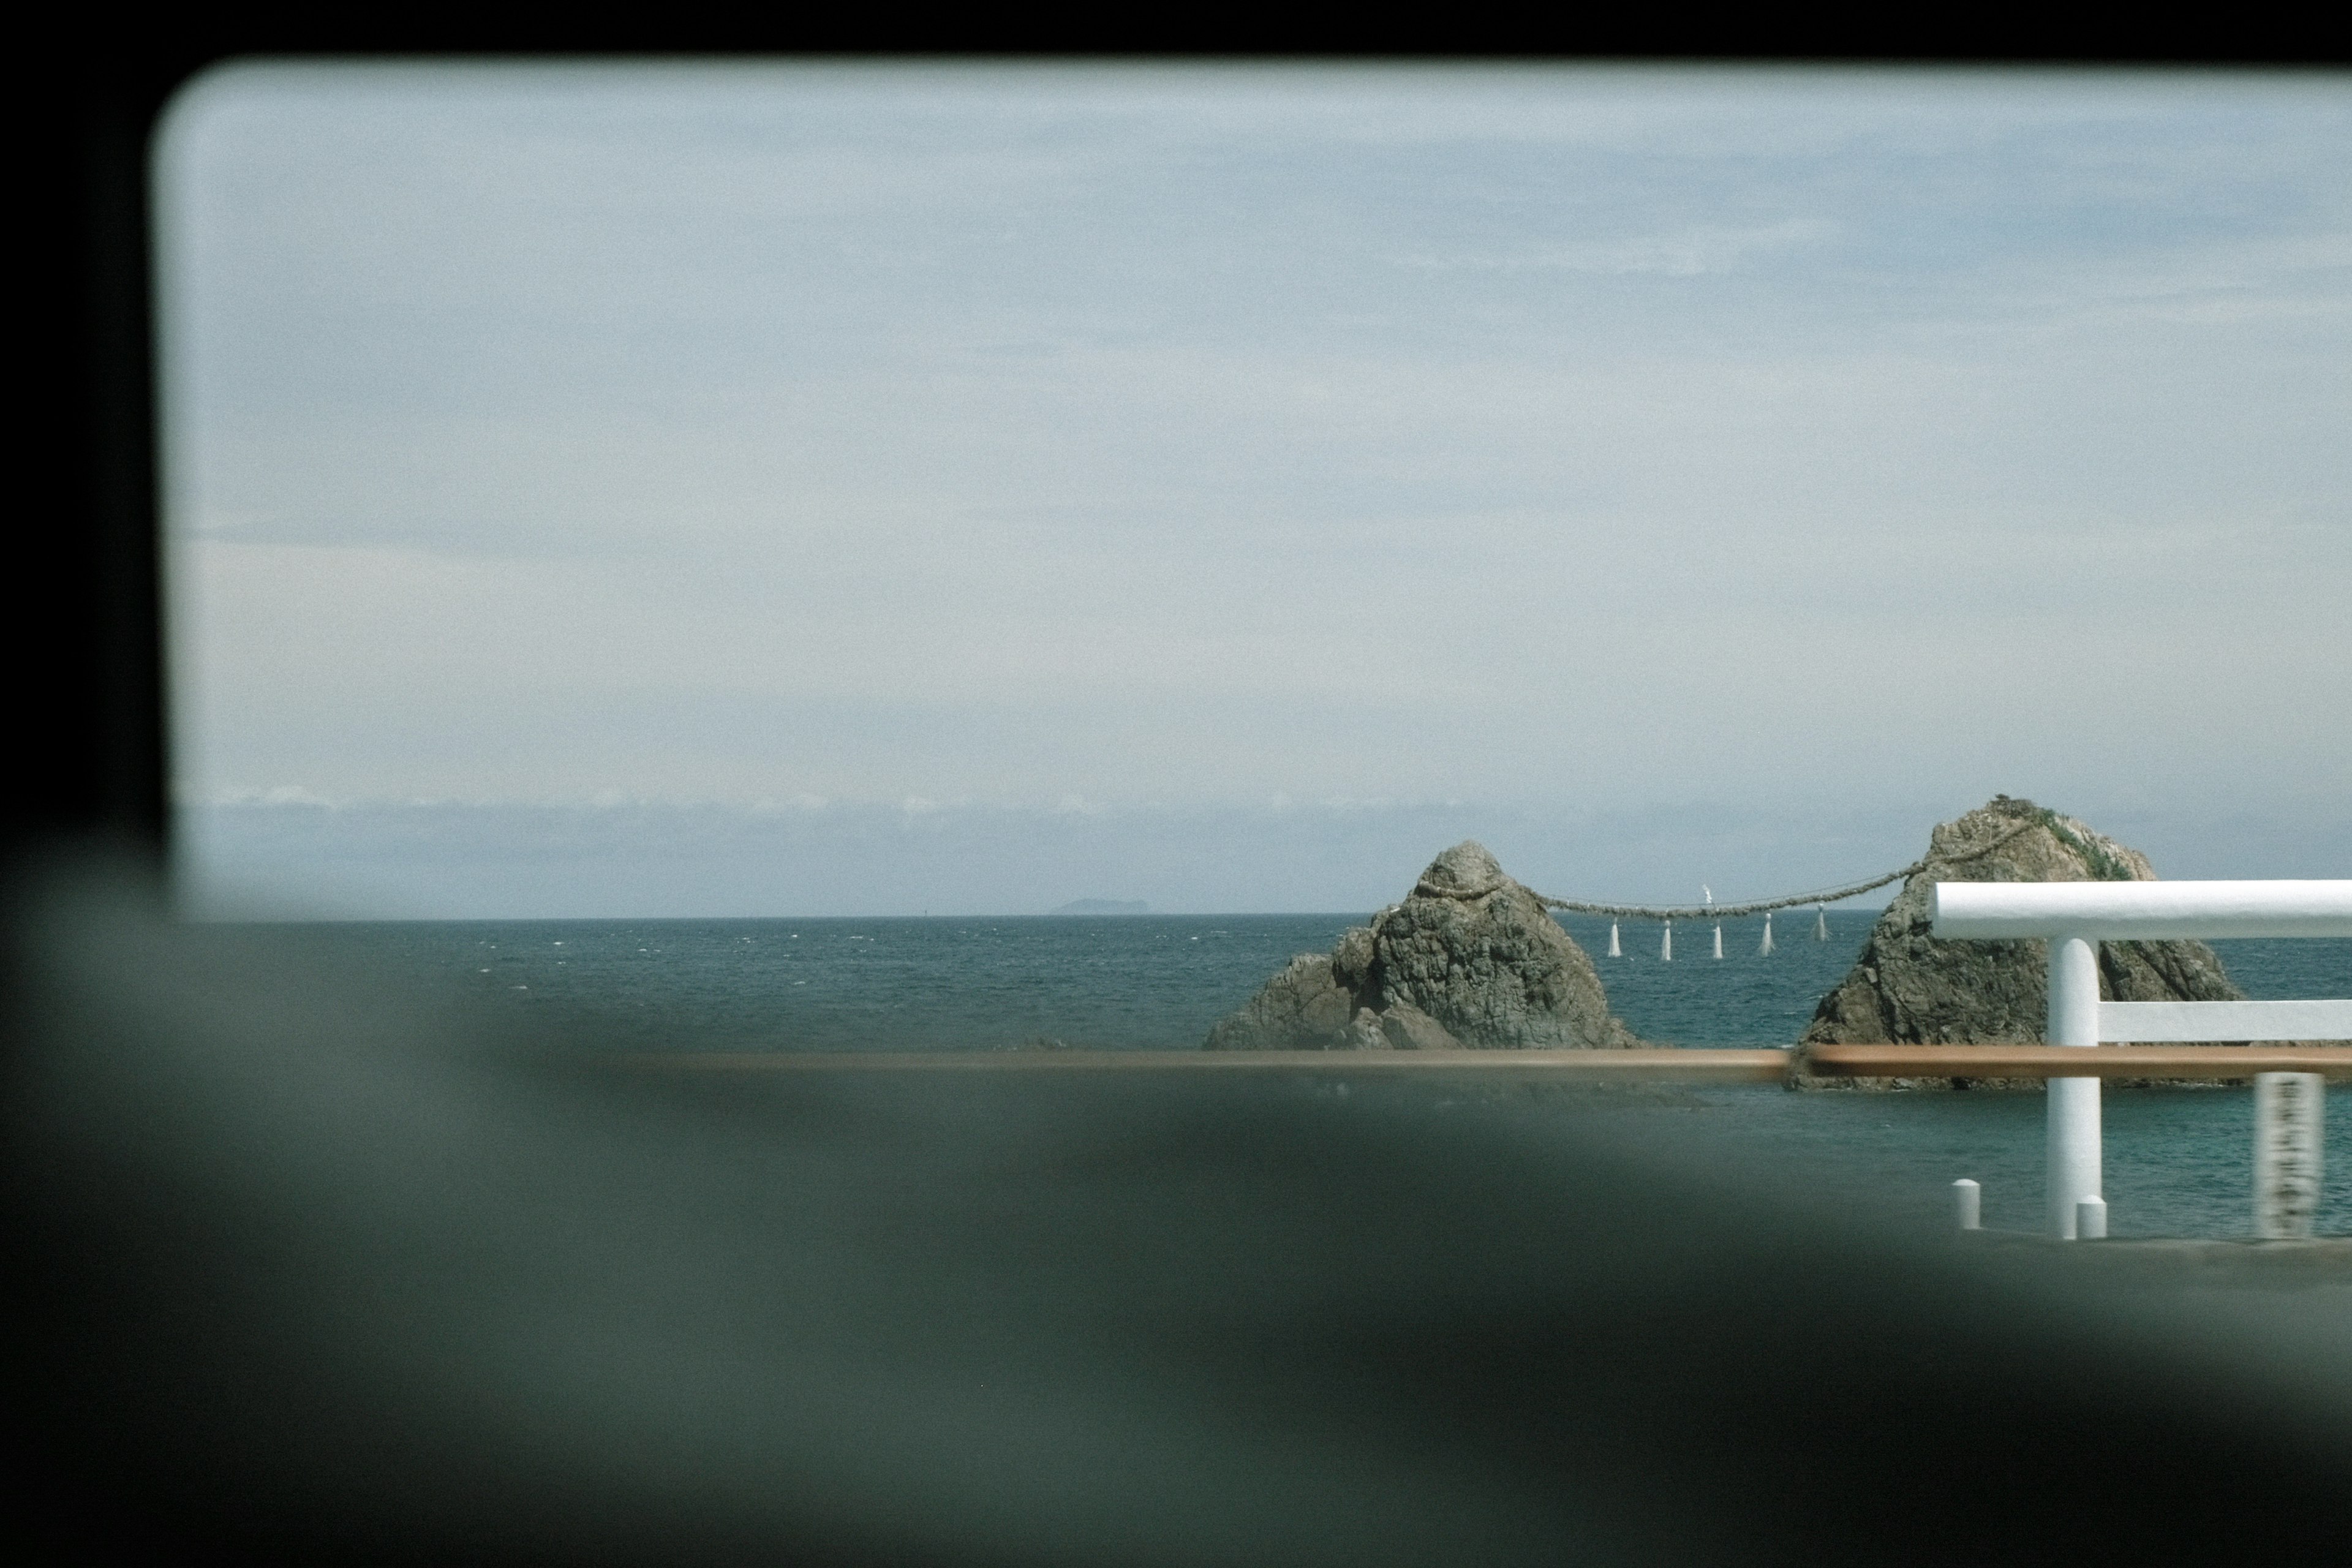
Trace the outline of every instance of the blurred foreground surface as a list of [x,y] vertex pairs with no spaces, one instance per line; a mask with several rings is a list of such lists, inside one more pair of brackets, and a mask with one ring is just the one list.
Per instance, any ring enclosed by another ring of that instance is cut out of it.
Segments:
[[152,890],[87,867],[16,878],[7,916],[11,1344],[23,1434],[38,1452],[22,1524],[55,1557],[229,1549],[374,1560],[1096,1563],[2176,1560],[2204,1537],[2325,1561],[2352,1491],[2352,1291],[2340,1267],[2246,1247],[2191,1269],[2125,1262],[2154,1253],[1968,1244],[1790,1190],[1726,1147],[1693,1149],[1670,1099],[1447,1094],[1413,1085],[898,1075],[683,1079],[614,1069],[460,996],[431,1005],[264,929],[181,929],[160,918]]

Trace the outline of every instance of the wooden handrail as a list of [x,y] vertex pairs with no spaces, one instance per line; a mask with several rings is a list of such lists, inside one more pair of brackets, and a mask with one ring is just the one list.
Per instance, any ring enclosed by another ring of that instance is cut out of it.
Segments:
[[1807,1068],[1815,1074],[1863,1077],[2063,1078],[2206,1079],[2249,1078],[2265,1072],[2309,1072],[2352,1079],[2352,1046],[2105,1045],[2091,1047],[2026,1045],[1916,1046],[1847,1044],[1813,1046],[1807,1053]]
[[1213,1074],[1302,1071],[1382,1076],[1432,1072],[1622,1080],[1702,1082],[1780,1082],[1788,1071],[1790,1052],[1784,1049],[1691,1049],[1652,1047],[1612,1050],[1529,1049],[1264,1051],[1033,1049],[1029,1050],[709,1053],[637,1053],[621,1059],[628,1066],[685,1071],[970,1071],[1020,1072],[1169,1071]]
[[2352,1079],[2352,1046],[2107,1046],[2077,1047],[2023,1045],[1936,1046],[1817,1045],[1800,1054],[1785,1049],[1514,1050],[1331,1051],[1085,1050],[635,1053],[619,1059],[626,1066],[677,1071],[723,1072],[814,1071],[1148,1072],[1208,1073],[1300,1072],[1388,1076],[1436,1072],[1562,1079],[1590,1081],[1780,1082],[1797,1067],[1819,1076],[1958,1078],[2227,1079],[2275,1071],[2312,1072]]

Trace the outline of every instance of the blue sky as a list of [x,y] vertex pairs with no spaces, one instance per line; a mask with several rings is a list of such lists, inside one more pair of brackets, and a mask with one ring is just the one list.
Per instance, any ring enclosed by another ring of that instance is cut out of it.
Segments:
[[458,68],[234,68],[184,96],[159,147],[177,767],[186,864],[195,882],[353,912],[477,914],[1020,912],[1091,895],[1201,910],[1370,908],[1454,837],[1484,837],[1525,880],[1563,895],[1668,900],[1811,887],[1907,861],[1933,822],[2006,790],[2077,813],[2182,875],[2352,875],[2352,97],[2328,78],[1689,69]]

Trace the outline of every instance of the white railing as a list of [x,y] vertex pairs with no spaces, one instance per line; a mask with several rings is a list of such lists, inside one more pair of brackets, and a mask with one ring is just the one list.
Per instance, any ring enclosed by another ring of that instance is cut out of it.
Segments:
[[[2052,1046],[2089,1047],[2106,1042],[2190,1042],[2352,1039],[2352,1001],[2105,1003],[2099,998],[2096,943],[2103,940],[2352,937],[2352,880],[2263,881],[2029,883],[1941,882],[1932,889],[1933,931],[1937,938],[1970,940],[2043,939],[2049,943],[2048,1040]],[[2084,1213],[2104,1214],[2099,1079],[2052,1077],[2047,1082],[2048,1221],[2053,1234],[2073,1239]],[[2274,1150],[2309,1148],[2308,1161],[2275,1179],[2289,1198],[2317,1183],[2316,1079],[2306,1093],[2261,1095],[2263,1104],[2306,1106],[2307,1131],[2258,1128],[2258,1144]]]

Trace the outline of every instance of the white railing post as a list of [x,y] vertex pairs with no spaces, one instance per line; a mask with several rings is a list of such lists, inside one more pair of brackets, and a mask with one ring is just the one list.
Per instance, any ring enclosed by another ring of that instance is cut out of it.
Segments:
[[[2053,1235],[2073,1240],[2078,1234],[2078,1205],[2102,1194],[2102,1141],[2100,1080],[2096,1077],[2049,1079],[2046,1107],[2047,1215]],[[2050,938],[2047,1039],[2053,1046],[2090,1047],[2098,1044],[2099,981],[2095,940],[2067,934]]]
[[1956,1228],[1961,1231],[1974,1231],[1981,1228],[1980,1184],[1972,1179],[1961,1178],[1952,1184]]

